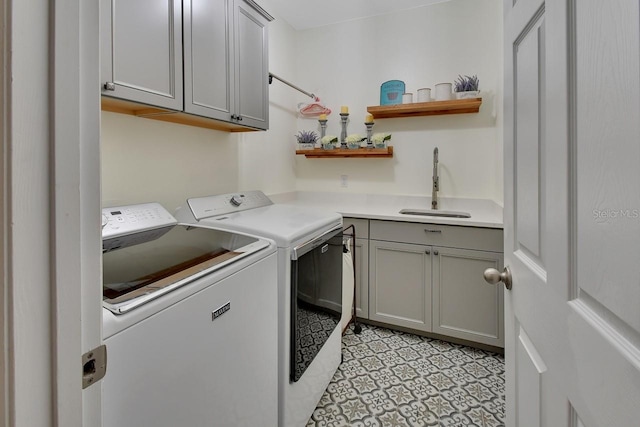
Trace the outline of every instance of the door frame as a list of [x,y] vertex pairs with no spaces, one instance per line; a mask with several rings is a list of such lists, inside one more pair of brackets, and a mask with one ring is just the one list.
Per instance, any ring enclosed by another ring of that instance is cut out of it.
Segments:
[[[17,0],[0,0],[0,30],[2,34],[0,61],[2,148],[0,171],[2,178],[0,221],[2,225],[2,256],[0,270],[3,276],[0,300],[1,337],[4,343],[0,363],[2,426],[33,425],[71,426],[100,425],[100,386],[82,390],[82,354],[101,343],[100,228],[100,125],[98,1],[64,0],[24,2]],[[29,32],[20,32],[19,28],[29,28]]]

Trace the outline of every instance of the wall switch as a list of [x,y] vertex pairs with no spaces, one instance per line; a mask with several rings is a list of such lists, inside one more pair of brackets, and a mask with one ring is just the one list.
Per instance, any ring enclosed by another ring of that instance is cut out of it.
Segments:
[[348,175],[340,175],[340,186],[345,188],[348,187]]

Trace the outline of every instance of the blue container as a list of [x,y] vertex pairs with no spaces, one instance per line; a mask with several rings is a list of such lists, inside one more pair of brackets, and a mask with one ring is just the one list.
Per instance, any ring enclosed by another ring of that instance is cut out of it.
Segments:
[[380,105],[394,105],[402,103],[402,96],[405,91],[405,82],[398,80],[392,80],[385,82],[381,85],[380,96]]

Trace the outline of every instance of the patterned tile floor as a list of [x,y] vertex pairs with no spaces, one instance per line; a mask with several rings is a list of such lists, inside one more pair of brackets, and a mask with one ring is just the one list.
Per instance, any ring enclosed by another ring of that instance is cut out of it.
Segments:
[[356,335],[350,330],[343,337],[343,360],[307,425],[327,427],[354,426],[371,427],[394,426],[470,426],[495,427],[504,425],[504,360],[502,355],[428,338],[367,325],[363,325],[362,334]]

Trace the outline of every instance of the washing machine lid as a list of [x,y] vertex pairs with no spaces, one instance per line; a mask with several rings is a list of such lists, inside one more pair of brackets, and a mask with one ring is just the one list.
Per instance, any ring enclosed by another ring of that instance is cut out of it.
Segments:
[[257,235],[275,240],[279,247],[288,247],[295,243],[341,225],[342,221],[341,215],[333,212],[319,211],[309,208],[289,205],[275,204],[269,206],[202,220],[200,223]]
[[342,224],[342,216],[335,212],[319,210],[305,207],[282,204],[273,204],[271,200],[259,190],[195,198],[187,199],[188,206],[179,210],[176,215],[181,221],[199,223],[269,238],[275,241],[279,247],[288,247],[295,243],[339,226]]
[[183,224],[178,224],[155,229],[132,233],[103,241],[103,306],[116,314],[124,313],[189,283],[203,276],[269,247],[268,241],[255,237],[228,231]]

